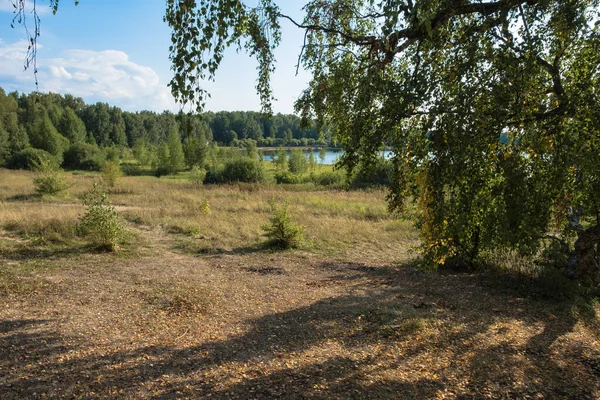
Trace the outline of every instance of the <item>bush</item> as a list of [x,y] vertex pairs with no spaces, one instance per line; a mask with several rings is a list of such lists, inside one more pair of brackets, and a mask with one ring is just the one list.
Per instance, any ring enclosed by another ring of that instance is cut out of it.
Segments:
[[277,205],[274,199],[269,202],[272,213],[269,224],[262,227],[273,246],[287,249],[300,247],[304,242],[303,227],[293,221],[288,209],[288,204],[286,201],[281,205]]
[[316,184],[324,186],[341,185],[345,183],[345,174],[339,171],[332,171],[330,172],[324,172],[320,174],[314,176],[313,180]]
[[109,187],[114,187],[118,185],[120,177],[123,176],[118,162],[112,161],[107,161],[103,169],[103,174],[102,176],[105,183]]
[[264,179],[264,172],[261,164],[256,160],[252,159],[242,158],[243,159],[231,160],[226,163],[223,172],[223,179],[227,182],[245,182],[249,183],[262,182]]
[[261,164],[256,160],[245,158],[227,160],[222,170],[210,168],[207,172],[205,179],[205,183],[231,183],[240,182],[253,183],[262,182],[264,179],[264,172]]
[[279,184],[297,184],[301,181],[299,176],[288,171],[280,171],[275,174],[275,179],[278,185]]
[[307,161],[302,150],[295,149],[290,152],[288,162],[288,167],[290,172],[298,174],[301,174],[307,171],[308,167]]
[[206,170],[197,166],[193,166],[190,172],[190,178],[189,178],[192,183],[199,186],[202,185],[205,179],[207,174]]
[[39,171],[43,165],[48,166],[58,167],[56,160],[51,154],[44,150],[28,147],[14,154],[7,164],[7,167],[11,169],[21,169],[33,171]]
[[44,195],[55,196],[65,191],[70,187],[62,170],[54,164],[44,162],[40,167],[40,174],[34,181],[35,192],[39,195],[43,196]]
[[71,169],[78,169],[92,171],[101,171],[106,161],[106,155],[104,151],[95,145],[87,143],[73,143],[64,154],[63,167]]
[[374,164],[370,165],[360,165],[358,170],[350,182],[350,187],[353,188],[382,187],[389,187],[392,181],[393,173],[393,166],[392,162],[383,158],[378,158]]
[[206,184],[216,184],[223,183],[223,172],[222,168],[214,168],[210,167],[206,172],[205,177],[203,182]]
[[114,208],[110,203],[106,193],[98,191],[98,186],[95,182],[92,189],[85,197],[83,202],[86,208],[85,214],[80,218],[78,226],[78,232],[81,236],[85,237],[93,244],[101,248],[112,251],[116,250],[119,244],[123,242],[127,234],[124,221]]

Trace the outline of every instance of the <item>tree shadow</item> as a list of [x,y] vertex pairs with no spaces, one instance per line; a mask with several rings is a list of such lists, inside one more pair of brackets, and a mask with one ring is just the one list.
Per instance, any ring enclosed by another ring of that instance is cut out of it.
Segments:
[[[577,321],[569,312],[567,303],[550,305],[534,300],[490,291],[476,274],[427,273],[401,266],[374,267],[357,263],[323,263],[316,266],[331,272],[326,283],[344,279],[354,283],[351,293],[322,299],[307,305],[246,320],[247,329],[221,340],[206,341],[194,346],[141,345],[112,351],[85,352],[76,357],[64,357],[69,340],[54,333],[27,332],[31,324],[13,321],[6,324],[16,327],[8,332],[11,345],[2,354],[7,375],[0,382],[0,393],[9,393],[5,398],[33,396],[43,389],[51,397],[106,396],[114,392],[123,397],[178,398],[335,398],[432,398],[447,390],[463,390],[463,398],[487,396],[513,398],[527,393],[548,398],[593,398],[600,388],[594,372],[566,366],[555,360],[553,345],[572,330]],[[522,344],[510,341],[486,344],[484,339],[508,324],[517,322],[539,329]],[[41,360],[23,376],[25,360],[17,356],[29,353]],[[517,379],[526,382],[525,386],[517,384]]]
[[209,246],[196,248],[194,252],[199,255],[215,256],[230,255],[239,255],[259,253],[264,253],[268,254],[281,253],[287,250],[270,246],[267,242],[259,242],[251,245],[235,247],[231,249],[227,249],[219,247],[213,247]]
[[4,249],[0,252],[0,256],[5,259],[15,261],[41,260],[72,257],[90,253],[105,253],[107,252],[92,245],[84,244],[78,245],[61,246],[49,247],[19,246],[14,248]]

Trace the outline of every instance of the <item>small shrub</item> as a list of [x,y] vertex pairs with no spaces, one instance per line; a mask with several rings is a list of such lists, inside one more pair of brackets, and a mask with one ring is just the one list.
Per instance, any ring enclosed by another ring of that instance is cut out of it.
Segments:
[[234,183],[238,182],[253,183],[262,182],[264,179],[264,172],[262,166],[258,160],[256,160],[245,158],[241,158],[237,159],[232,159],[227,161],[223,169],[211,168],[207,171],[204,183]]
[[236,159],[226,162],[223,172],[223,178],[225,183],[244,182],[250,183],[255,182],[262,182],[264,179],[264,172],[261,164],[257,160],[245,158]]
[[190,180],[194,185],[198,185],[198,186],[202,185],[205,179],[207,174],[206,170],[197,166],[193,166],[190,173]]
[[125,226],[125,222],[110,203],[105,192],[99,192],[97,183],[94,183],[92,190],[86,195],[83,202],[86,208],[85,214],[80,218],[78,226],[78,231],[80,235],[86,237],[93,244],[101,248],[113,251],[117,249],[119,244],[125,239],[127,232]]
[[208,200],[206,199],[201,202],[199,207],[201,212],[205,214],[205,215],[209,215],[211,212],[210,206]]
[[102,177],[105,184],[109,187],[114,187],[118,185],[122,173],[118,162],[112,161],[107,161],[102,171],[103,172]]
[[283,205],[279,205],[272,199],[269,203],[272,213],[269,224],[262,227],[265,232],[265,234],[270,240],[273,246],[287,249],[292,248],[298,248],[303,244],[304,240],[303,228],[292,219],[288,209],[288,203],[284,201]]
[[191,225],[187,228],[186,232],[188,235],[194,238],[198,238],[200,237],[202,232],[200,227],[196,225]]
[[212,168],[212,167],[207,170],[203,183],[208,184],[216,184],[223,183],[223,170],[218,168]]
[[301,182],[299,181],[301,181],[299,176],[288,171],[278,171],[275,175],[275,179],[278,185],[279,184],[296,184]]
[[298,174],[301,174],[307,171],[308,165],[307,161],[302,150],[295,149],[290,152],[288,163],[288,167],[290,172]]
[[35,191],[38,195],[42,196],[46,195],[51,196],[55,196],[60,194],[67,190],[70,187],[62,170],[53,163],[42,162],[40,169],[40,175],[33,180]]
[[345,177],[344,173],[337,171],[333,171],[329,172],[324,172],[320,174],[314,176],[314,182],[319,185],[326,186],[341,185],[345,183]]
[[128,163],[130,164],[121,164],[121,167],[120,165],[122,171],[125,176],[140,176],[144,174],[144,170],[138,164],[134,164]]

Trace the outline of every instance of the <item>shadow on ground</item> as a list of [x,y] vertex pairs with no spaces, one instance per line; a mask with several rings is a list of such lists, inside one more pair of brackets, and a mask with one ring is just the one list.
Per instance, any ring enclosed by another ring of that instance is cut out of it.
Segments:
[[[9,320],[0,322],[0,397],[7,398],[65,397],[164,398],[275,398],[304,399],[308,398],[371,399],[384,398],[425,399],[446,393],[449,398],[520,398],[525,397],[594,399],[600,391],[600,377],[592,365],[600,358],[600,351],[575,344],[560,346],[562,338],[574,329],[576,322],[569,311],[569,304],[512,296],[504,292],[492,290],[475,274],[424,273],[407,266],[372,267],[358,263],[322,263],[314,267],[330,271],[329,278],[319,284],[351,283],[353,289],[343,296],[322,299],[309,305],[248,320],[248,329],[225,340],[209,341],[196,346],[184,347],[139,344],[127,350],[80,352],[86,341],[59,335],[55,320]],[[532,327],[529,336],[506,338],[511,322]]]

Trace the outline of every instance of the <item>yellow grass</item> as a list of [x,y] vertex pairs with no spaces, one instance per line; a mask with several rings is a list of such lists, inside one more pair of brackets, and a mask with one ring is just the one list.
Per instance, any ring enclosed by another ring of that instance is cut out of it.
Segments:
[[[32,173],[0,169],[0,398],[217,398],[221,399],[318,398],[574,398],[591,399],[600,397],[600,327],[595,317],[577,318],[581,306],[572,300],[549,302],[523,292],[511,292],[486,274],[424,273],[408,265],[410,246],[418,244],[412,224],[387,214],[383,192],[305,191],[266,185],[208,186],[196,187],[179,178],[124,177],[119,188],[109,190],[111,201],[140,237],[131,249],[108,254],[88,249],[70,230],[84,210],[80,197],[91,187],[94,176],[72,174],[68,199],[33,198]],[[262,226],[269,220],[269,198],[289,201],[290,210],[314,246],[279,253],[262,247]],[[600,311],[596,303],[587,306],[592,315]],[[201,205],[207,200],[210,213]],[[508,286],[523,284],[517,279]]]

